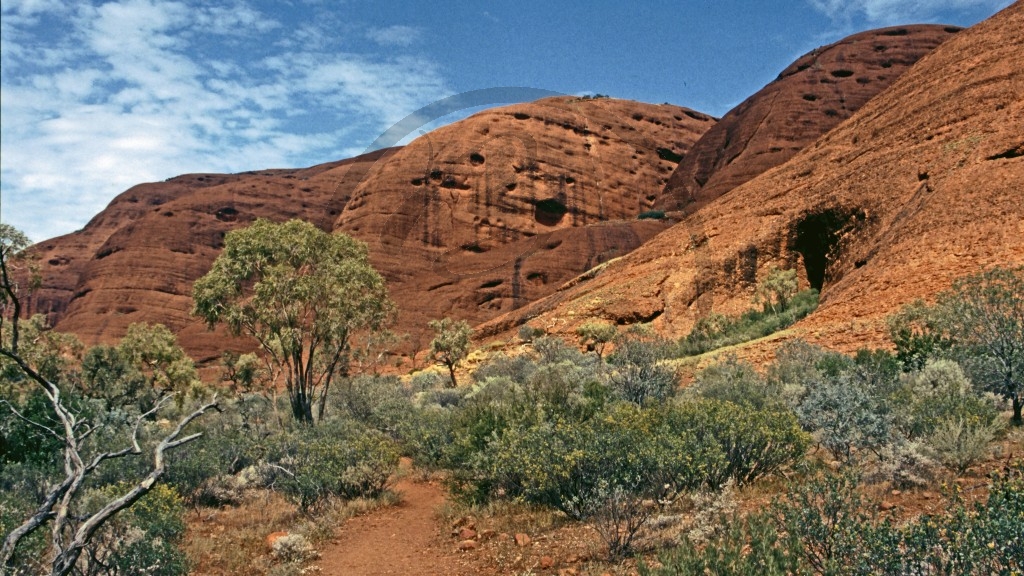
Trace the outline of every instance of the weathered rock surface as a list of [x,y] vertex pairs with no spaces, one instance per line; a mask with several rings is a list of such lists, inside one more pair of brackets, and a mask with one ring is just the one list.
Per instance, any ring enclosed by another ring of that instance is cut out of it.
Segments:
[[929,298],[960,277],[990,266],[1024,264],[1024,62],[1024,4],[1016,3],[988,20],[952,36],[844,122],[783,165],[732,190],[630,254],[565,286],[553,295],[484,325],[481,332],[496,334],[529,320],[529,324],[566,335],[584,319],[598,317],[621,323],[650,320],[665,335],[684,336],[698,318],[713,310],[732,313],[751,307],[752,287],[771,265],[799,268],[802,284],[822,288],[822,306],[782,338],[802,337],[844,350],[887,344],[883,318],[914,298]]
[[695,144],[669,179],[658,205],[670,210],[682,210],[692,213],[712,200],[773,167],[783,164],[808,145],[849,117],[874,96],[886,88],[919,59],[962,29],[939,25],[915,25],[880,29],[858,33],[833,44],[816,49],[800,58],[779,74],[778,78],[729,112]]
[[80,232],[41,242],[36,249],[42,263],[43,286],[30,303],[29,311],[47,313],[58,329],[75,333],[88,343],[115,340],[134,322],[166,323],[196,359],[215,358],[228,342],[223,331],[211,332],[190,316],[192,282],[206,272],[221,248],[224,233],[261,217],[279,221],[300,217],[326,230],[344,231],[368,243],[374,265],[381,271],[401,312],[396,331],[413,335],[407,346],[425,345],[426,320],[447,315],[479,322],[547,294],[564,281],[598,263],[630,251],[667,226],[665,222],[635,218],[652,205],[679,157],[715,120],[684,108],[605,99],[559,98],[488,111],[432,132],[407,146],[301,170],[270,170],[232,175],[194,174],[134,187],[119,196]]
[[226,341],[223,332],[210,332],[190,315],[192,282],[206,272],[221,248],[224,233],[261,217],[278,220],[300,217],[328,230],[348,199],[338,192],[352,188],[343,184],[351,174],[363,174],[360,165],[377,161],[388,152],[384,151],[302,170],[270,170],[233,175],[191,174],[156,183],[138,185],[121,194],[79,232],[41,242],[35,247],[40,258],[43,285],[30,302],[29,313],[46,313],[59,330],[75,333],[89,344],[120,338],[132,322],[163,323],[173,330],[189,351],[198,357],[218,356]]
[[652,207],[676,162],[714,122],[714,118],[672,105],[648,105],[613,99],[550,98],[531,103],[488,110],[423,136],[371,168],[334,226],[369,243],[372,263],[383,272],[399,308],[400,325],[414,337],[413,347],[422,349],[430,340],[422,330],[429,319],[450,316],[478,323],[542,297],[570,278],[600,263],[629,252],[665,228],[665,221],[636,219],[638,215]]

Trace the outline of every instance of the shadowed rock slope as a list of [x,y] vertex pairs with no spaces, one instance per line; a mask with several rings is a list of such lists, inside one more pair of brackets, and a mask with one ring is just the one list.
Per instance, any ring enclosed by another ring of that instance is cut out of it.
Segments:
[[653,203],[675,165],[673,159],[684,154],[715,119],[683,108],[606,99],[592,100],[561,98],[488,111],[434,131],[407,146],[301,170],[270,170],[231,175],[195,174],[137,186],[121,194],[81,231],[39,243],[36,250],[41,259],[43,287],[32,299],[28,311],[46,313],[59,330],[76,333],[87,343],[115,340],[134,322],[166,323],[197,359],[216,357],[227,343],[222,332],[211,332],[189,315],[191,283],[206,272],[222,246],[224,233],[261,217],[279,221],[300,217],[326,230],[344,231],[368,243],[372,261],[385,277],[401,312],[396,331],[413,335],[409,345],[422,344],[428,319],[448,315],[477,323],[547,294],[564,281],[601,262],[630,251],[667,226],[666,222],[635,219]]
[[801,57],[782,72],[778,78],[729,112],[695,144],[669,179],[659,205],[670,210],[684,210],[689,214],[716,198],[773,167],[783,164],[808,145],[849,117],[870,99],[886,88],[919,59],[962,29],[938,25],[916,25],[887,28],[858,33],[833,44],[819,48]]
[[583,319],[598,317],[622,324],[650,320],[659,331],[676,337],[687,333],[696,319],[714,310],[731,314],[751,306],[752,287],[771,265],[799,268],[803,284],[822,288],[822,306],[785,336],[800,336],[845,350],[885,344],[884,317],[917,297],[929,298],[958,278],[990,266],[1024,264],[1024,50],[1024,4],[1016,3],[993,17],[952,37],[920,61],[850,118],[784,164],[732,190],[630,254],[585,275],[543,300],[484,325],[483,333],[495,334],[524,322],[558,333],[567,333]]

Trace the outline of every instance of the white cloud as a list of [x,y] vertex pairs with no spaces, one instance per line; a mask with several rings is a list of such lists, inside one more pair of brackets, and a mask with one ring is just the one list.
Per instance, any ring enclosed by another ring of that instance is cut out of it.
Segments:
[[807,0],[810,5],[836,22],[847,24],[851,22],[863,20],[870,25],[880,26],[897,24],[933,21],[944,13],[973,9],[983,9],[994,11],[1009,5],[1011,0]]
[[402,25],[395,25],[383,28],[371,28],[366,33],[367,38],[385,47],[407,47],[419,41],[421,34],[420,30],[413,27]]
[[[3,6],[3,69],[0,89],[2,218],[38,240],[78,229],[116,194],[135,184],[195,171],[233,172],[270,167],[295,166],[341,158],[360,150],[389,125],[418,108],[450,93],[436,65],[420,57],[354,53],[340,49],[338,36],[306,22],[303,36],[318,39],[313,43],[296,42],[292,29],[242,2],[227,8],[198,3],[121,0],[67,10],[61,2],[5,2]],[[55,21],[60,23],[60,33],[51,32]]]

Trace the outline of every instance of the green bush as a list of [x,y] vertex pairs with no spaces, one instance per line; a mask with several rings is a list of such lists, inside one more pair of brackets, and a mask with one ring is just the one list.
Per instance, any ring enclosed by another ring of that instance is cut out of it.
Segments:
[[961,421],[970,426],[987,426],[998,420],[998,411],[993,397],[978,392],[955,362],[948,360],[929,361],[921,370],[906,375],[902,380],[898,395],[903,418],[901,423],[904,433],[911,438],[926,437],[945,422]]
[[351,498],[376,496],[383,492],[391,476],[397,468],[399,454],[392,440],[376,431],[362,429],[351,423],[322,423],[317,428],[308,427],[277,437],[270,455],[271,462],[283,470],[278,479],[277,485],[286,496],[307,511],[317,508],[332,497]]
[[697,374],[692,390],[694,394],[704,398],[726,401],[742,406],[755,409],[776,408],[784,408],[781,386],[775,382],[767,381],[758,374],[751,363],[737,359],[734,355],[729,355],[723,360],[706,368]]
[[[163,484],[157,484],[139,500],[104,524],[90,541],[77,566],[80,573],[110,576],[118,575],[131,576],[139,575],[170,576],[189,574],[189,563],[179,545],[185,533],[184,502],[173,488]],[[83,506],[90,512],[94,512],[98,507],[128,491],[132,487],[124,482],[90,491],[83,500]]]
[[745,518],[733,517],[726,522],[727,530],[701,548],[687,538],[676,548],[660,555],[660,568],[641,567],[641,574],[660,576],[691,574],[737,574],[864,575],[951,574],[977,576],[1020,574],[1024,566],[1024,532],[1020,528],[1024,519],[1024,481],[1019,466],[992,479],[987,500],[967,506],[955,489],[945,513],[924,515],[900,525],[878,519],[868,512],[874,506],[857,491],[857,478],[848,475],[824,477],[790,489],[790,494],[764,511],[752,513]]
[[665,212],[661,210],[648,210],[640,213],[637,217],[639,219],[653,219],[660,220],[665,218],[666,216]]
[[641,338],[627,335],[616,342],[616,348],[609,359],[612,370],[610,376],[611,389],[622,399],[642,406],[654,403],[659,403],[675,394],[678,383],[678,377],[674,368],[662,362],[670,355],[670,346],[667,341],[656,338]]
[[762,310],[750,310],[737,317],[728,317],[715,313],[698,320],[690,334],[678,341],[674,355],[682,357],[694,356],[728,346],[734,345],[764,337],[784,329],[806,316],[816,308],[818,303],[818,292],[812,288],[795,294],[781,306],[777,303]]
[[784,576],[809,574],[801,560],[798,542],[779,533],[771,519],[763,515],[754,514],[745,518],[735,515],[721,519],[726,529],[704,545],[699,545],[686,538],[676,547],[662,552],[658,558],[659,567],[653,568],[642,561],[638,567],[640,576],[679,576],[702,575],[759,576]]
[[863,379],[857,378],[848,372],[834,378],[825,378],[811,385],[795,412],[805,430],[813,431],[819,443],[830,452],[835,459],[844,463],[849,462],[857,450],[868,450],[877,454],[893,440],[894,420],[887,403],[870,388]]
[[[776,410],[759,410],[719,400],[700,400],[680,403],[665,410],[667,427],[675,435],[692,435],[699,445],[709,445],[716,448],[722,455],[719,467],[709,466],[705,471],[705,484],[715,490],[731,479],[742,485],[776,472],[801,460],[810,444],[810,437],[801,430],[795,415],[788,411]],[[711,458],[704,457],[707,462],[715,462]]]

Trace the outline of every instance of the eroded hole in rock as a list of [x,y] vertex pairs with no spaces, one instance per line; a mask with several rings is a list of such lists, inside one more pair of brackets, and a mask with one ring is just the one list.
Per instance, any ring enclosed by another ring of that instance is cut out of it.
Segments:
[[480,285],[480,289],[485,289],[497,287],[503,283],[503,280],[499,279],[495,279],[497,280],[492,280]]
[[238,212],[236,208],[230,207],[225,207],[216,211],[215,214],[216,219],[225,222],[232,222],[237,220]]
[[1009,149],[1005,151],[988,157],[987,160],[1008,159],[1012,159],[1024,156],[1024,143],[1017,145],[1017,147]]
[[528,114],[524,113],[516,113],[513,115],[515,119],[520,120],[526,120],[532,117]]
[[484,164],[485,160],[484,156],[478,153],[471,153],[469,157],[471,164],[476,165],[480,165]]
[[817,100],[818,98],[819,97],[814,94],[804,94],[802,97],[804,100],[812,102]]
[[833,77],[842,78],[850,77],[854,75],[854,73],[852,70],[844,69],[831,70],[831,74]]
[[808,214],[796,224],[794,236],[790,248],[802,255],[804,263],[806,275],[811,287],[821,291],[828,276],[829,268],[839,251],[839,241],[845,231],[857,222],[865,219],[865,213],[861,210],[837,209],[829,209]]
[[461,249],[468,252],[477,253],[483,253],[487,251],[487,249],[474,242],[474,243],[465,244],[461,246]]
[[902,28],[898,28],[900,29],[896,29],[882,32],[883,35],[888,36],[905,36],[909,34],[909,30]]
[[535,220],[540,224],[547,226],[554,226],[559,224],[568,210],[564,204],[556,199],[550,198],[536,203],[535,208]]
[[528,281],[534,284],[546,284],[548,280],[546,273],[542,272],[533,272],[527,275],[527,281]]

